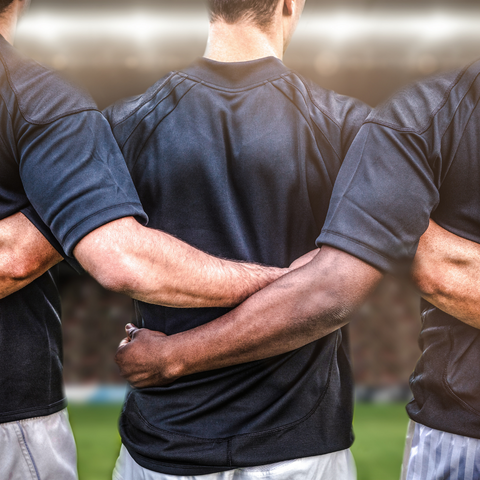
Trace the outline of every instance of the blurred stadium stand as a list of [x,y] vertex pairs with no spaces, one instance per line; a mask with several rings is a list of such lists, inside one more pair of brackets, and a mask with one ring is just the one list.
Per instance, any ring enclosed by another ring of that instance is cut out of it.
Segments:
[[[480,56],[480,10],[477,0],[307,0],[307,7],[295,37],[285,57],[286,64],[325,87],[361,99],[374,106],[408,83],[424,76],[461,67]],[[182,68],[204,52],[209,20],[202,0],[33,0],[32,8],[19,26],[16,46],[38,61],[62,71],[68,78],[88,89],[102,108],[120,98],[141,93],[172,69]],[[420,328],[419,301],[409,284],[387,279],[374,297],[359,313],[351,328],[353,359],[359,397],[371,400],[408,398],[408,378],[418,357],[417,336]],[[65,341],[65,379],[70,384],[77,385],[102,383],[115,384],[120,382],[112,359],[115,348],[122,337],[124,324],[133,319],[133,308],[130,300],[103,290],[89,277],[76,277],[62,267],[63,316]]]

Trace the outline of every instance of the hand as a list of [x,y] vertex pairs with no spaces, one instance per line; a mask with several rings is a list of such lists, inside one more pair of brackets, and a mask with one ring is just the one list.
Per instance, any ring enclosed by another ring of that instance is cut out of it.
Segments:
[[134,324],[127,324],[126,329],[127,337],[121,342],[115,356],[115,361],[119,367],[121,376],[127,380],[134,388],[141,388],[157,386],[163,386],[173,382],[179,377],[170,373],[167,350],[168,338],[164,333],[143,329],[138,329]]
[[317,255],[320,251],[320,249],[315,249],[304,255],[296,260],[290,265],[289,269],[291,270],[295,270],[300,268],[311,262]]

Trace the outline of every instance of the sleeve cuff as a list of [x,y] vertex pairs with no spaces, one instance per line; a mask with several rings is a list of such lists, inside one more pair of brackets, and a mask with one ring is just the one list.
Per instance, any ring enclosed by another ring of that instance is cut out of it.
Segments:
[[399,269],[399,265],[398,262],[389,259],[381,253],[358,241],[332,231],[327,230],[322,232],[316,242],[318,247],[325,245],[341,250],[369,264],[375,268],[385,273],[398,273]]
[[103,209],[89,216],[77,224],[67,232],[62,242],[65,252],[68,256],[73,257],[73,251],[77,244],[87,235],[97,229],[113,221],[128,217],[133,217],[143,225],[148,224],[148,217],[145,213],[141,204],[126,203],[121,205],[117,205]]
[[20,211],[42,234],[52,246],[76,272],[80,274],[84,272],[84,271],[80,264],[72,257],[68,257],[58,241],[57,240],[52,233],[40,218],[34,208],[30,205]]

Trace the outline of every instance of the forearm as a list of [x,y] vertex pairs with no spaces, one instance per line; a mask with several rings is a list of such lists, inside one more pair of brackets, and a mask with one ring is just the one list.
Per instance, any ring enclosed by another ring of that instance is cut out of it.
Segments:
[[1,221],[0,222],[0,298],[3,298],[23,288],[39,277],[63,259],[60,255],[26,217],[19,213]]
[[466,323],[480,329],[480,245],[457,236],[443,229],[431,220],[429,228],[420,241],[412,272],[412,277],[424,298],[440,309]]
[[100,228],[83,239],[76,247],[74,254],[86,270],[108,289],[124,293],[134,298],[145,302],[179,308],[228,307],[237,305],[284,274],[286,270],[223,260],[209,255],[165,233],[143,227],[132,219],[122,219]]
[[198,328],[168,338],[165,351],[159,350],[158,364],[162,365],[167,362],[167,376],[176,377],[272,357],[301,347],[323,337],[344,326],[353,312],[360,307],[382,277],[378,271],[355,258],[331,248],[324,247],[314,260],[304,267],[287,275],[255,295],[229,314]]

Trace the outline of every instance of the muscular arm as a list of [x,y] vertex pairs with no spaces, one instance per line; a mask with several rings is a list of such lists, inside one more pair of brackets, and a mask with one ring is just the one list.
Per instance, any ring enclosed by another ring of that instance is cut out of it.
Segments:
[[430,221],[429,229],[421,238],[413,266],[412,276],[422,295],[425,299],[443,311],[476,328],[480,328],[480,245],[455,235],[443,229],[434,222]]
[[119,349],[116,358],[124,376],[136,387],[166,384],[182,376],[271,357],[299,348],[331,333],[347,323],[351,314],[362,305],[368,295],[376,286],[383,276],[379,271],[347,253],[324,246],[315,259],[303,267],[287,275],[251,297],[236,309],[214,321],[189,331],[169,337],[157,332],[141,330],[135,332],[133,340]]
[[90,233],[79,242],[74,251],[74,255],[84,268],[106,288],[118,292],[124,293],[134,298],[145,302],[179,308],[210,307],[225,307],[236,306],[251,295],[277,279],[288,270],[266,267],[224,260],[210,256],[165,233],[144,227],[132,218],[125,218],[107,224]]
[[3,298],[23,288],[58,263],[63,260],[61,256],[29,220],[22,213],[18,213],[0,221],[0,298]]

